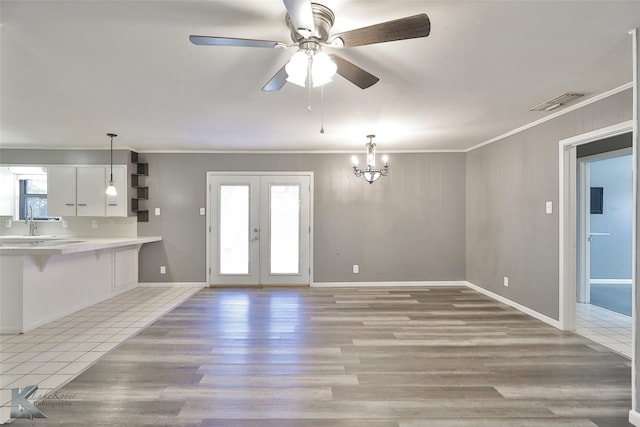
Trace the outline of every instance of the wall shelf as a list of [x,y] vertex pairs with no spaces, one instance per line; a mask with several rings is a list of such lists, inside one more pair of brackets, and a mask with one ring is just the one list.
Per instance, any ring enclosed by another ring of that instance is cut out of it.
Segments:
[[141,203],[141,201],[148,200],[149,194],[149,188],[145,184],[145,177],[148,176],[149,169],[148,164],[140,159],[137,152],[131,151],[131,163],[135,164],[135,173],[131,173],[131,184],[134,191],[132,195],[136,196],[131,199],[131,210],[137,214],[138,222],[148,222],[149,218],[148,211]]

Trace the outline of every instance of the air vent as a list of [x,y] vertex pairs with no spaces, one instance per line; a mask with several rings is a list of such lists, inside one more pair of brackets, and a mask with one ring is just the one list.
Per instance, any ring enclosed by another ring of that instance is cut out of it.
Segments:
[[531,108],[529,111],[550,111],[573,101],[585,95],[584,94],[578,93],[564,93],[560,95],[542,103]]

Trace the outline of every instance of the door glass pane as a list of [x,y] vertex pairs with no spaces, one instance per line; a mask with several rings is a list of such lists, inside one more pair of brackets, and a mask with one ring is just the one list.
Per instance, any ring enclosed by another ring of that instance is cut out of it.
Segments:
[[248,185],[220,185],[219,241],[220,247],[220,260],[219,264],[220,274],[249,274],[249,197],[250,193]]
[[299,262],[300,194],[300,185],[270,185],[270,274],[299,274]]

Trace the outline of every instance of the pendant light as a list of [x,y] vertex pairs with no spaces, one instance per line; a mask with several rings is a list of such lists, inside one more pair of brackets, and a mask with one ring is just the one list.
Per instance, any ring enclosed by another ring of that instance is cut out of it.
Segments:
[[107,187],[105,192],[107,196],[117,196],[117,192],[113,178],[113,138],[118,135],[113,133],[108,133],[107,136],[109,136],[111,141],[110,148],[110,175],[109,186]]

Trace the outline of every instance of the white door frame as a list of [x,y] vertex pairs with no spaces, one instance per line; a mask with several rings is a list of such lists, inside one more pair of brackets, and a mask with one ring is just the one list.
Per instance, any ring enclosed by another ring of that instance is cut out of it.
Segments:
[[211,171],[206,171],[206,230],[206,286],[210,286],[211,282],[212,274],[211,255],[212,251],[211,244],[212,222],[211,203],[211,181],[213,177],[218,176],[308,176],[310,185],[309,194],[309,221],[310,225],[309,248],[309,284],[313,283],[313,278],[314,268],[313,264],[314,232],[314,172],[308,171]]
[[[634,131],[634,122],[631,120],[604,128],[596,130],[559,141],[559,283],[559,323],[560,329],[570,331],[575,329],[577,261],[576,235],[577,225],[577,161],[576,150],[577,146]],[[633,150],[633,194],[634,218],[632,242],[633,251],[632,270],[633,275],[632,282],[635,288],[635,253],[636,239],[635,235],[636,175],[636,150],[634,145]]]

